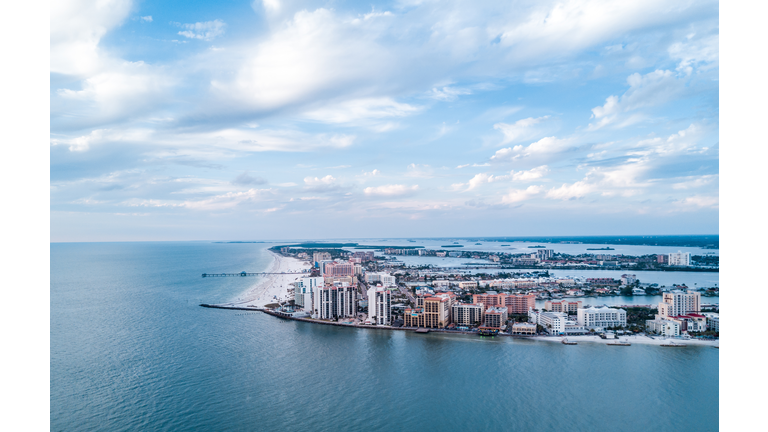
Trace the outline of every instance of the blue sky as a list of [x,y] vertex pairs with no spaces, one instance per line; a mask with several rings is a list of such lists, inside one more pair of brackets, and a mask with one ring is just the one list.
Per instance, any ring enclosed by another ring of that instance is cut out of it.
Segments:
[[395,2],[283,1],[167,2],[105,0],[97,3],[68,1],[51,4],[51,240],[62,241],[330,238],[369,237],[644,234],[708,234],[719,233],[719,7],[717,2],[614,1],[458,2],[407,1]]

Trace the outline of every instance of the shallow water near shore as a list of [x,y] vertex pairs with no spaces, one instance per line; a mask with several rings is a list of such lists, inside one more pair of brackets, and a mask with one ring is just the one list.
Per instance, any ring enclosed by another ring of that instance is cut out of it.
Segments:
[[471,430],[502,428],[506,430],[718,430],[719,350],[709,347],[663,348],[652,346],[610,347],[586,343],[575,346],[514,339],[343,328],[283,320],[260,313],[200,308],[197,304],[229,301],[259,281],[255,278],[200,278],[203,272],[262,271],[272,262],[265,244],[222,244],[204,242],[51,244],[51,430],[363,430],[416,429]]

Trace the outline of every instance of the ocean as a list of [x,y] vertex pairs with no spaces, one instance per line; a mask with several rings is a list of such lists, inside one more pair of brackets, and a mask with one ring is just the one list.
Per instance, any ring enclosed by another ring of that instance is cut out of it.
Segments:
[[263,271],[271,261],[266,244],[251,243],[235,244],[200,242],[151,242],[143,243],[51,243],[51,431],[125,430],[168,431],[207,430],[460,430],[636,430],[719,430],[719,350],[709,347],[664,348],[653,346],[610,347],[586,342],[572,347],[556,343],[459,335],[430,334],[335,327],[288,321],[257,312],[205,309],[197,304],[229,301],[259,281],[255,278],[201,278],[203,272]]

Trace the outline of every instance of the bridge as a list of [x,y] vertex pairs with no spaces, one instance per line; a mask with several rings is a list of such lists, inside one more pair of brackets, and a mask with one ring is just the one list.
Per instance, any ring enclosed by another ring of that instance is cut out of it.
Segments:
[[243,271],[239,273],[203,273],[202,276],[203,278],[210,277],[237,277],[258,276],[271,275],[275,274],[290,275],[305,275],[310,272],[259,272],[255,273]]

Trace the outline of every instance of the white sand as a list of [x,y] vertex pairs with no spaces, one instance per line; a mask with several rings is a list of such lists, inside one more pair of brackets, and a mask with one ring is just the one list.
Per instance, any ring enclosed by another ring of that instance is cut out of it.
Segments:
[[[667,338],[660,336],[655,336],[651,337],[638,335],[626,336],[621,336],[617,339],[602,339],[598,336],[583,335],[577,336],[567,336],[568,342],[586,342],[604,344],[617,341],[624,342],[626,341],[632,344],[639,344],[658,345],[671,343],[689,345],[712,346],[719,346],[719,341],[713,341],[692,339],[688,340],[680,338]],[[545,341],[561,342],[564,336],[537,336],[530,339]]]
[[309,274],[309,263],[294,258],[284,257],[270,251],[269,253],[273,256],[274,260],[265,272],[269,273],[284,272],[300,273],[306,270],[308,273],[298,274],[270,274],[266,275],[256,284],[240,295],[232,302],[221,304],[225,306],[253,306],[262,307],[268,304],[280,301],[285,301],[288,297],[288,289],[293,287],[289,283],[297,281],[301,277]]

